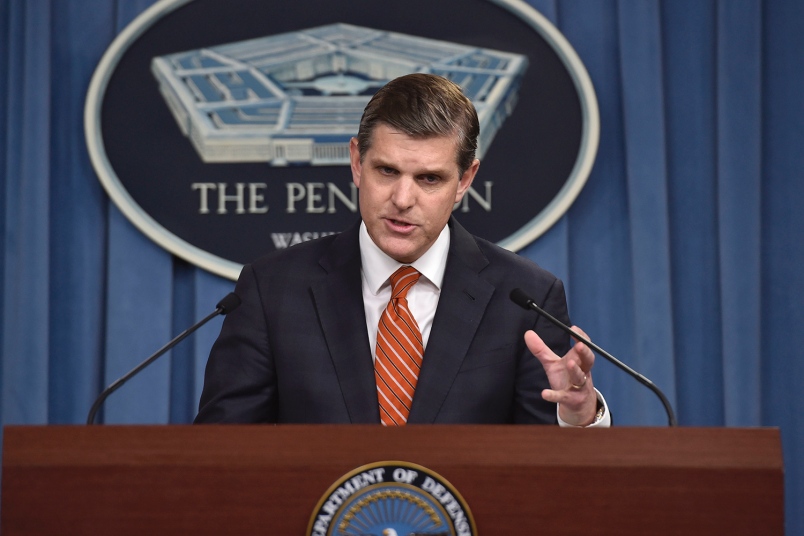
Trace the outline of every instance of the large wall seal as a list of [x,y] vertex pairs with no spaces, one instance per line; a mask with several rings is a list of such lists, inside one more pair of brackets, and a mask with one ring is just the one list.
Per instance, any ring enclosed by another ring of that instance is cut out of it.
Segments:
[[212,272],[235,279],[242,265],[269,251],[342,230],[358,217],[357,195],[343,151],[367,100],[384,82],[407,72],[434,72],[457,81],[474,102],[481,117],[481,169],[468,196],[454,209],[464,227],[513,251],[523,247],[550,227],[574,201],[591,171],[600,135],[597,102],[588,74],[571,46],[556,28],[532,7],[520,0],[417,0],[390,4],[367,0],[270,2],[262,0],[160,0],[136,19],[111,44],[91,80],[85,111],[85,132],[91,160],[102,184],[122,213],[141,231],[170,252]]

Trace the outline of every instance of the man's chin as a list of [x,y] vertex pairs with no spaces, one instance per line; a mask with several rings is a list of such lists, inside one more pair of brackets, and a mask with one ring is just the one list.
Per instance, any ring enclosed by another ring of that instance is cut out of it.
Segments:
[[404,264],[408,264],[414,262],[421,254],[417,254],[418,248],[411,244],[403,242],[401,244],[399,240],[394,240],[392,241],[386,241],[383,243],[378,245],[385,254],[397,261]]

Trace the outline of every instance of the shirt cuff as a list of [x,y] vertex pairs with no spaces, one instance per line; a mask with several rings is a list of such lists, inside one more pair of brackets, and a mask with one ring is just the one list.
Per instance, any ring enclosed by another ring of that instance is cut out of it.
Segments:
[[584,426],[578,426],[569,424],[562,420],[557,409],[557,416],[559,427],[580,428],[606,428],[611,427],[611,416],[605,400],[601,393],[596,388],[595,390],[599,408],[602,408],[602,415],[599,410],[595,419],[591,424]]

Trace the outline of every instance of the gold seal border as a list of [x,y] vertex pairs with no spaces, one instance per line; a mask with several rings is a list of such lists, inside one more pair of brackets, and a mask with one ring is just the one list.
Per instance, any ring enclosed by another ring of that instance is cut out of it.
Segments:
[[[359,474],[378,467],[385,467],[390,466],[408,468],[435,478],[454,496],[463,509],[472,532],[472,536],[478,536],[477,530],[474,518],[467,502],[451,482],[435,471],[416,463],[397,460],[389,460],[369,463],[358,467],[343,475],[328,488],[317,503],[310,518],[305,535],[310,536],[316,519],[323,505],[335,490],[351,478]],[[438,500],[423,489],[409,484],[393,482],[394,485],[409,486],[429,495],[437,506],[446,513],[446,518],[452,521],[452,519]],[[331,532],[332,523],[326,532]],[[384,484],[393,484],[390,482],[385,482]],[[377,486],[382,484],[375,484],[371,486]]]

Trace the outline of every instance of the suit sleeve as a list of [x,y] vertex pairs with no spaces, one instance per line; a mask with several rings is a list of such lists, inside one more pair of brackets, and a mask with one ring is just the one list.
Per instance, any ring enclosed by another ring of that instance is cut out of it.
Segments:
[[252,267],[248,265],[243,268],[234,292],[241,298],[242,305],[226,317],[220,334],[212,348],[205,372],[204,386],[195,423],[250,423],[275,422],[277,418],[276,397],[276,376],[267,331],[267,327],[260,289]]

